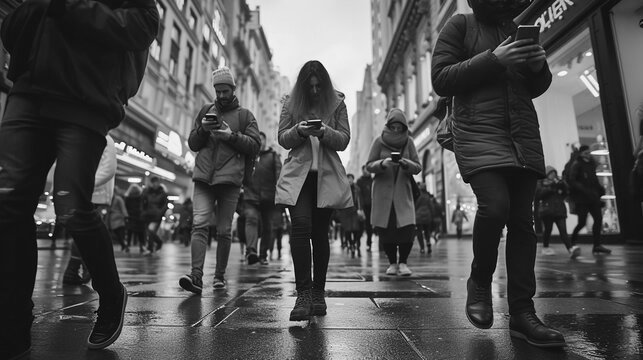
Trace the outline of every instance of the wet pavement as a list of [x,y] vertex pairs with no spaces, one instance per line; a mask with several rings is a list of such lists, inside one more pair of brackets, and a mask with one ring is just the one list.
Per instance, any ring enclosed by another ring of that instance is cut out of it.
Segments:
[[509,336],[503,248],[493,285],[495,321],[491,330],[480,330],[470,325],[464,313],[466,281],[472,256],[470,240],[444,239],[434,245],[432,254],[420,254],[416,243],[408,263],[414,273],[410,278],[384,275],[388,263],[384,253],[362,251],[362,257],[353,259],[341,249],[338,241],[332,242],[327,288],[328,315],[305,322],[290,322],[287,318],[295,300],[292,265],[285,237],[282,260],[272,259],[269,265],[247,265],[242,262],[238,244],[233,244],[227,275],[228,285],[224,290],[212,290],[216,242],[207,254],[203,295],[195,296],[178,287],[178,278],[189,270],[190,250],[176,243],[166,243],[157,254],[122,253],[115,247],[119,271],[130,295],[122,334],[116,342],[105,350],[87,350],[85,344],[97,306],[97,296],[89,286],[62,286],[62,275],[70,253],[60,241],[56,250],[49,250],[47,240],[40,240],[38,272],[34,297],[36,319],[32,331],[33,346],[30,359],[416,359],[640,359],[643,352],[643,246],[611,245],[612,256],[593,256],[590,245],[581,245],[583,252],[577,260],[570,260],[562,245],[554,243],[555,256],[545,256],[538,253],[536,271],[538,285],[535,301],[537,312],[544,322],[562,331],[569,345],[561,350],[541,350]]

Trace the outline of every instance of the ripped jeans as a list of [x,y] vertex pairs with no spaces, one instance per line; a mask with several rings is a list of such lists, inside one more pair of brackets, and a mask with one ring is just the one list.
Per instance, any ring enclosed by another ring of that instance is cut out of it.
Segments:
[[120,282],[114,259],[110,236],[98,213],[94,211],[91,200],[94,184],[94,176],[106,143],[104,136],[88,129],[62,120],[41,115],[39,101],[14,95],[9,98],[3,119],[0,125],[0,249],[0,308],[7,309],[8,323],[30,320],[33,306],[31,298],[35,282],[37,259],[37,248],[34,215],[40,196],[45,189],[47,174],[55,160],[53,198],[57,219],[74,239],[93,278],[92,286],[99,294],[102,301],[112,301],[120,295]]

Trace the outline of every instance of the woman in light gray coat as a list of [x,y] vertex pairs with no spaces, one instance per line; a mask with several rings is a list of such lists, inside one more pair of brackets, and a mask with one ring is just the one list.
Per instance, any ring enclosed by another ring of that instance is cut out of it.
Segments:
[[[405,115],[400,109],[392,109],[387,116],[386,125],[380,137],[376,138],[371,147],[366,169],[374,174],[372,190],[372,206],[371,221],[372,225],[378,232],[389,261],[390,265],[386,271],[386,275],[412,275],[406,263],[412,247],[416,218],[411,183],[413,174],[419,173],[421,169],[417,152],[412,139],[408,134],[408,127]],[[399,159],[391,154],[395,152],[399,153]],[[399,249],[399,263],[396,257]]]
[[[344,95],[336,91],[326,70],[319,61],[309,61],[302,67],[290,96],[285,99],[282,109],[278,133],[279,144],[290,151],[283,165],[277,185],[276,204],[288,206],[292,224],[290,243],[295,273],[297,296],[296,304],[290,315],[290,321],[308,320],[311,315],[325,315],[327,307],[324,298],[326,276],[330,253],[328,237],[328,228],[332,209],[343,209],[353,206],[349,184],[345,171],[337,152],[346,149],[350,139],[350,132],[346,107],[343,100]],[[310,276],[312,259],[314,277]],[[311,240],[313,251],[311,260]]]

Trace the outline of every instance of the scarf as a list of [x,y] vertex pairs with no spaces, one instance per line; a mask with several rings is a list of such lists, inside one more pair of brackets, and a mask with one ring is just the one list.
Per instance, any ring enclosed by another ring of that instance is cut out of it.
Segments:
[[396,151],[402,151],[407,142],[409,138],[408,134],[408,130],[400,133],[397,133],[393,131],[386,126],[385,126],[381,136],[382,142],[388,147]]

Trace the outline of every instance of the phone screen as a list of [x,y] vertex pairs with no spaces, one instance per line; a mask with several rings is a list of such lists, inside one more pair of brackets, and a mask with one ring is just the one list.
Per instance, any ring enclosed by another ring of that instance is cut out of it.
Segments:
[[398,162],[401,158],[401,156],[400,152],[392,152],[391,154],[391,158],[394,162]]
[[312,120],[307,120],[306,124],[309,126],[314,126],[312,127],[320,128],[322,125],[322,121],[319,119],[316,119]]
[[536,25],[520,25],[517,30],[515,37],[515,40],[531,39],[535,43],[539,43],[540,26]]

